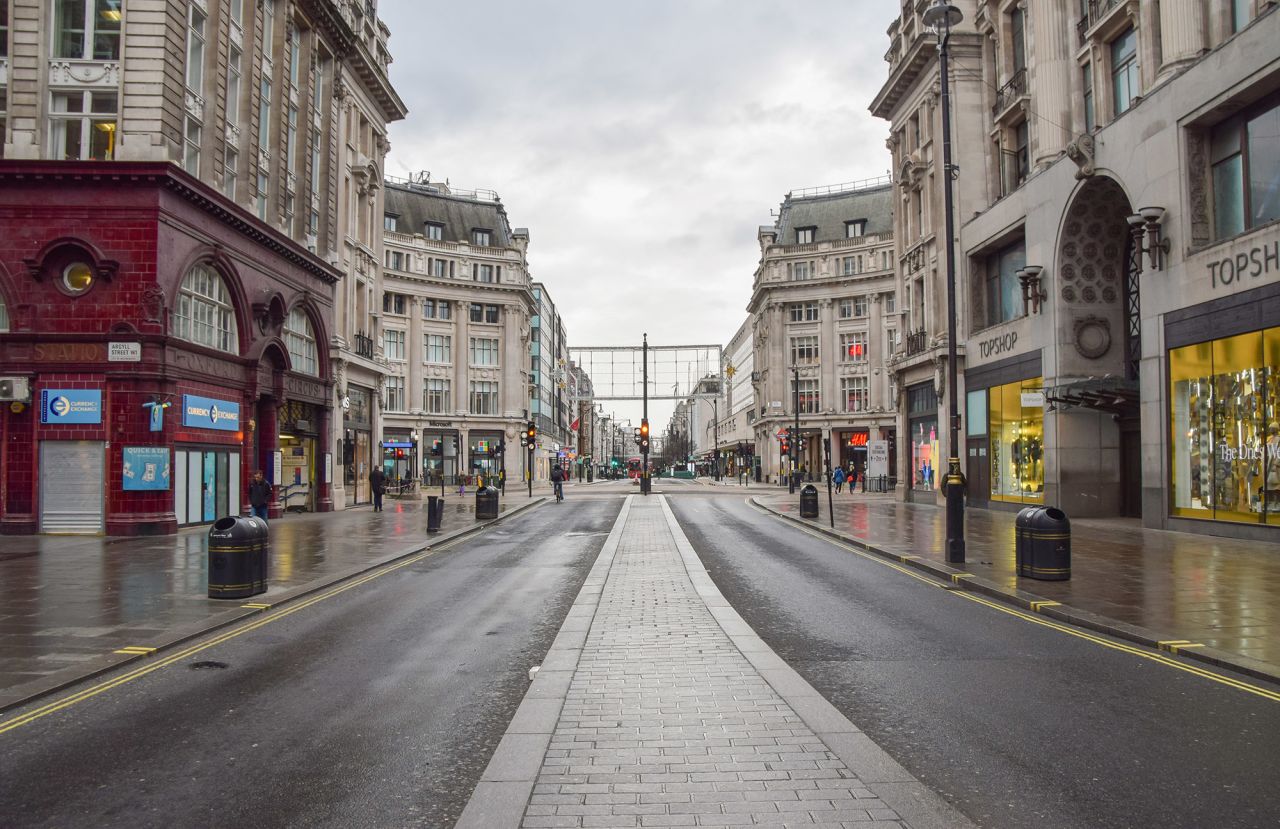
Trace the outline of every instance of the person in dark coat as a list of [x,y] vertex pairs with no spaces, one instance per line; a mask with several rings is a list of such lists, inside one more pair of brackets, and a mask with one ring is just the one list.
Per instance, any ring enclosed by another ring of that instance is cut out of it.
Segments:
[[250,480],[248,487],[248,493],[253,515],[266,521],[268,517],[268,506],[271,496],[271,485],[265,479],[262,470],[256,470]]
[[383,497],[385,492],[386,478],[384,471],[380,466],[375,466],[371,471],[369,477],[373,497],[374,511],[378,512],[382,511],[383,503]]

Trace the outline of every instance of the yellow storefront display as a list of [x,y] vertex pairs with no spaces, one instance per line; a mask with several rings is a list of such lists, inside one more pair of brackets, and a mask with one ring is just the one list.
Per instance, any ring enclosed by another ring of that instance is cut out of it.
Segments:
[[988,433],[990,445],[990,498],[995,501],[1038,504],[1044,501],[1044,402],[1042,378],[1034,378],[989,388],[988,393]]
[[1169,351],[1171,458],[1171,512],[1174,516],[1225,521],[1280,524],[1280,327],[1177,348]]

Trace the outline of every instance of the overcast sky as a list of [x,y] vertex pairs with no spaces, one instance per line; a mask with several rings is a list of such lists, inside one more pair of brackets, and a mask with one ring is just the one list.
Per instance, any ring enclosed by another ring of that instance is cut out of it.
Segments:
[[514,226],[529,227],[532,277],[546,284],[566,323],[569,346],[638,344],[643,331],[658,344],[727,343],[743,320],[759,252],[755,236],[789,190],[884,175],[892,162],[884,145],[888,124],[869,115],[867,106],[886,77],[887,27],[895,15],[895,0],[810,0],[796,4],[742,0],[648,0],[626,3],[579,0],[492,0],[482,3],[382,0],[378,11],[391,29],[392,81],[409,108],[408,118],[390,127],[392,147],[385,172],[397,177],[424,170],[461,188],[497,190]]

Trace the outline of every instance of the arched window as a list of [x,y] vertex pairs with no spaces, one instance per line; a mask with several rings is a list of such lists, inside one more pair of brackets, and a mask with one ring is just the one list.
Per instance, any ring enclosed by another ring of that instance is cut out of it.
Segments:
[[300,308],[295,308],[289,313],[284,326],[284,338],[294,371],[315,376],[318,372],[316,341],[311,323],[305,312]]
[[203,264],[193,267],[184,279],[172,318],[173,334],[182,339],[230,353],[239,353],[239,343],[235,315],[228,291],[221,277],[213,268]]

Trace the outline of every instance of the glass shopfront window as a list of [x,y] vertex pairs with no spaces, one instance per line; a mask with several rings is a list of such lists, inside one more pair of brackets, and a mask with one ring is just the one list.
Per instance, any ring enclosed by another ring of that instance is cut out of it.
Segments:
[[1226,521],[1280,524],[1280,328],[1273,328],[1173,349],[1169,352],[1171,427],[1171,511],[1176,516]]
[[423,471],[421,480],[424,486],[434,486],[453,485],[457,483],[458,445],[458,435],[453,431],[425,430],[422,435],[420,446]]
[[939,399],[931,382],[907,388],[908,410],[908,422],[911,444],[911,487],[916,490],[929,491],[938,489],[940,461],[937,408]]
[[990,500],[1018,503],[1042,503],[1044,498],[1044,402],[1042,378],[1033,378],[990,388],[986,392],[986,413],[988,430],[990,465]]

